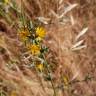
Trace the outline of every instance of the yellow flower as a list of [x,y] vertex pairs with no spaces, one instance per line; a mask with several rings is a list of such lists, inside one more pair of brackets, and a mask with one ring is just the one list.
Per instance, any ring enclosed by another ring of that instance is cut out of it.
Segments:
[[7,4],[8,4],[10,0],[4,0],[4,3]]
[[67,86],[68,84],[68,79],[65,75],[63,78],[64,85]]
[[16,92],[14,91],[12,91],[10,96],[17,96]]
[[36,40],[37,41],[42,41],[42,38],[41,37],[37,37]]
[[39,55],[40,53],[40,47],[38,45],[34,44],[30,44],[29,46],[28,44],[28,49],[30,50],[33,55]]
[[37,67],[40,71],[42,71],[44,67],[43,64],[38,64]]
[[45,36],[46,32],[44,28],[42,27],[37,27],[36,30],[36,34],[39,38],[43,39]]
[[27,37],[30,36],[30,32],[26,29],[24,31],[24,29],[20,31],[18,35],[19,35],[21,40],[24,41],[25,41],[29,38]]

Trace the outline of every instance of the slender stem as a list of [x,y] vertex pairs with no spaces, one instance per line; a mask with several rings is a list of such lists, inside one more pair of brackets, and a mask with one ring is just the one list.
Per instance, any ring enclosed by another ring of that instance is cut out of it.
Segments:
[[23,22],[23,26],[25,29],[25,17],[23,5],[23,0],[21,0],[21,17]]
[[[54,84],[52,78],[50,74],[51,72],[49,67],[48,64],[46,64],[47,70],[51,80],[52,87],[54,92],[54,96],[56,96],[56,92]],[[46,63],[47,63],[47,62],[46,61]]]
[[37,74],[37,76],[43,89],[46,93],[45,87],[43,85],[41,78],[38,74],[39,74],[38,71],[37,67],[36,66],[35,61],[33,59],[35,69]]
[[50,75],[51,82],[52,87],[54,92],[54,95],[52,96],[57,96],[56,93],[55,87],[51,76],[50,74],[51,72],[51,71],[46,60],[45,56],[42,54],[42,58],[44,59],[45,63],[48,73],[49,77]]

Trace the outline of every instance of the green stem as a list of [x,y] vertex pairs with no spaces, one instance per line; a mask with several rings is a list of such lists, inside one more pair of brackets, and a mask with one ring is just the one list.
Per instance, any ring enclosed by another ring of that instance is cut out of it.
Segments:
[[38,74],[39,74],[38,71],[38,70],[36,66],[35,61],[33,61],[34,63],[35,71],[36,69],[37,76],[40,82],[40,86],[41,85],[43,90],[46,92],[46,91],[43,85],[41,78]]
[[24,29],[25,27],[25,17],[23,5],[23,1],[21,0],[21,17],[23,25]]
[[50,74],[51,72],[49,67],[48,66],[47,61],[46,64],[47,70],[51,80],[51,84],[54,92],[54,95],[52,96],[56,96],[56,92],[54,84],[52,78]]

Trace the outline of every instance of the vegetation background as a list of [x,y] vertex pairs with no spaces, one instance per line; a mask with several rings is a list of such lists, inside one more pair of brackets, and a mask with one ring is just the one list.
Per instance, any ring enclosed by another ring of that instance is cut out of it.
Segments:
[[[24,11],[30,20],[37,20],[42,23],[45,27],[47,32],[46,37],[44,41],[44,44],[49,47],[49,51],[47,55],[46,54],[46,58],[48,62],[52,67],[52,73],[54,84],[56,88],[56,92],[57,96],[96,96],[96,0],[23,0],[24,2]],[[53,96],[54,93],[49,81],[44,79],[45,78],[39,78],[34,70],[30,67],[28,67],[28,64],[30,64],[30,60],[28,58],[24,58],[24,47],[22,44],[18,39],[17,32],[18,28],[17,24],[18,20],[15,8],[14,10],[10,10],[10,14],[5,13],[2,15],[0,10],[0,65],[0,96]],[[18,6],[19,9],[21,5],[21,0],[16,0],[16,2]],[[40,82],[42,82],[44,88],[43,89]],[[1,6],[0,9],[1,11]]]

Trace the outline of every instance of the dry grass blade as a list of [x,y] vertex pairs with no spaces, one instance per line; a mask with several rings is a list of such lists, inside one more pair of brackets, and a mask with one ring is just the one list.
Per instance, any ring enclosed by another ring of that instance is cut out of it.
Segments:
[[72,49],[72,51],[80,50],[87,47],[86,45],[83,45]]
[[81,45],[84,41],[85,40],[80,40],[82,41],[79,41],[75,44],[72,46],[72,49],[76,48]]
[[51,20],[49,18],[41,17],[37,17],[37,19],[41,22],[45,24],[48,24],[48,20],[49,21]]
[[70,15],[71,24],[74,25],[75,23],[74,19],[72,15]]
[[67,8],[63,9],[66,10],[61,14],[59,18],[61,18],[66,14],[73,9],[79,5],[77,4],[73,4],[69,5]]
[[53,14],[51,15],[56,16],[54,17],[59,18],[59,15],[57,14],[52,10],[49,11]]
[[88,31],[88,27],[86,28],[85,28],[77,35],[76,40],[76,41]]
[[63,0],[59,0],[59,4],[62,4],[63,2]]
[[76,72],[75,74],[72,78],[71,81],[72,81],[77,78],[77,76],[80,74],[77,70],[77,74]]

